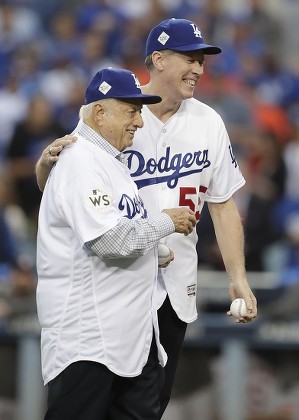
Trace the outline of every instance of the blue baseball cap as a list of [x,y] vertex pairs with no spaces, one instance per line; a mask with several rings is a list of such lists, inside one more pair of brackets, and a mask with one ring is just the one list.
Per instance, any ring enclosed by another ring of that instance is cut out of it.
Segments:
[[207,44],[205,44],[199,27],[193,21],[183,19],[170,18],[172,19],[165,20],[160,23],[151,30],[146,41],[146,56],[150,54],[154,51],[166,50],[167,49],[177,51],[187,51],[202,50],[205,54],[212,55],[221,53],[221,48]]
[[108,68],[102,69],[96,73],[90,82],[86,90],[85,97],[85,103],[87,104],[101,100],[110,98],[123,99],[140,99],[143,104],[152,104],[161,102],[162,98],[160,96],[143,94],[141,93],[140,84],[135,74],[128,70],[124,69],[114,69],[110,67]]

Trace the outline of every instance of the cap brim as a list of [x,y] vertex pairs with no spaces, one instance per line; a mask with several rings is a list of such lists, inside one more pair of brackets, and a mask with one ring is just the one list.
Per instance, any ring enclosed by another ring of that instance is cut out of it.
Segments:
[[188,51],[203,50],[204,54],[211,55],[213,55],[221,53],[222,51],[220,47],[200,43],[202,44],[192,44],[180,46],[173,48],[169,48],[176,51]]
[[140,99],[143,105],[144,104],[153,104],[158,103],[162,101],[162,98],[159,96],[154,95],[138,94],[134,94],[136,95],[122,96],[113,96],[113,98],[118,99],[124,99],[122,100],[131,99]]

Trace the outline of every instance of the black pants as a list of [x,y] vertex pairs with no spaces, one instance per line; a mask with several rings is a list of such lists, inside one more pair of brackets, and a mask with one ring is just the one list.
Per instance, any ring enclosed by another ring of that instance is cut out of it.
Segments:
[[164,380],[164,369],[158,364],[156,344],[153,342],[148,362],[139,376],[131,378],[121,377],[108,370],[106,366],[95,362],[83,361],[76,362],[67,367],[62,373],[48,384],[48,409],[44,420],[157,420],[160,410],[159,396]]
[[158,312],[158,314],[160,333],[160,340],[168,356],[168,360],[164,369],[165,375],[165,380],[164,385],[161,391],[160,400],[160,413],[157,419],[161,419],[162,416],[169,402],[178,363],[182,348],[187,326],[187,324],[179,319],[172,307],[168,295]]

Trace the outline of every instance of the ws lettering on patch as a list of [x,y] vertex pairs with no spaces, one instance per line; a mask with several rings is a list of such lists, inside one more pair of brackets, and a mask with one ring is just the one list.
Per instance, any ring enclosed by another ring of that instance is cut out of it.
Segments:
[[[132,197],[126,194],[122,194],[118,204],[118,209],[122,212],[122,216],[131,219],[138,217],[143,218],[147,218],[147,212],[144,206],[142,199],[136,195]],[[91,194],[86,201],[87,205],[95,210],[100,213],[103,214],[107,213],[112,206],[113,200],[103,189],[99,188],[93,189]]]
[[92,194],[90,195],[86,201],[86,204],[100,213],[106,213],[111,206],[113,201],[112,199],[106,192],[99,188],[96,188],[92,190]]

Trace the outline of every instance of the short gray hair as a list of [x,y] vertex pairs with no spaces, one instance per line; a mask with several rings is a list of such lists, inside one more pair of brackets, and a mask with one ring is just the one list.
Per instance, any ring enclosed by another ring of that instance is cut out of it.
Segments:
[[92,113],[92,110],[94,103],[90,103],[86,105],[82,105],[79,111],[79,118],[83,120],[86,118],[90,118]]
[[82,105],[79,111],[79,118],[83,120],[86,119],[88,119],[92,117],[92,112],[94,105],[98,104],[103,105],[104,105],[105,108],[111,104],[112,106],[112,104],[117,102],[117,99],[111,98],[106,98],[108,99],[103,99],[98,101],[92,102],[88,104],[84,105]]

